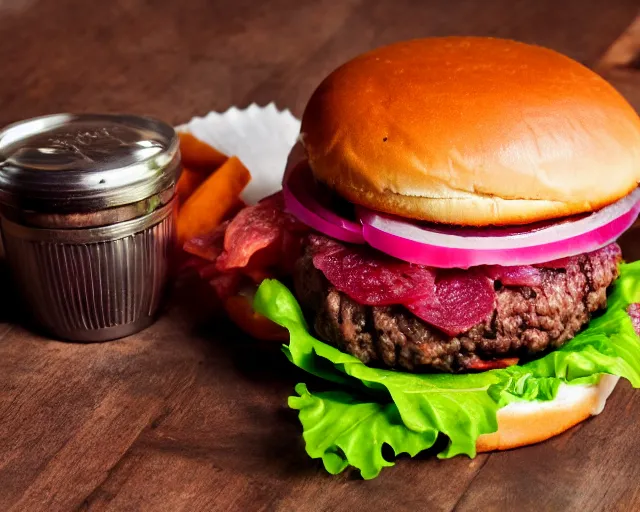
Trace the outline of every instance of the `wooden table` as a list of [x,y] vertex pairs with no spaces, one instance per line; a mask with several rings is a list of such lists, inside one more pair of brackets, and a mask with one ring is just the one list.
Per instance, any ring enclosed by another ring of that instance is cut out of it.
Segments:
[[[21,315],[5,277],[3,281],[0,335],[0,510],[189,510],[536,510],[640,509],[640,395],[623,382],[611,397],[605,413],[548,442],[515,451],[442,461],[427,457],[401,461],[375,480],[364,482],[347,473],[333,478],[304,454],[297,417],[286,408],[286,399],[301,378],[274,347],[257,346],[220,318],[203,323],[176,294],[155,326],[124,341],[84,346],[50,341],[19,326]],[[602,71],[640,108],[636,28],[611,47],[636,16],[637,0],[603,2],[565,1],[443,1],[377,0],[167,1],[0,0],[0,123],[57,111],[126,111],[155,115],[177,124],[206,111],[273,101],[299,115],[315,84],[339,63],[376,45],[419,35],[476,34],[510,37],[550,46]],[[628,259],[640,257],[640,243],[634,248],[632,234],[623,241]]]

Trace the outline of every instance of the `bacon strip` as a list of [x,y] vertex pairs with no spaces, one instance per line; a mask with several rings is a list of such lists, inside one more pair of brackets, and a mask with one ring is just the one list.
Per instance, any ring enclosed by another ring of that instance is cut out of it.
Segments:
[[207,279],[215,289],[220,298],[225,299],[237,293],[245,282],[259,282],[266,278],[281,275],[289,275],[293,270],[293,264],[300,256],[302,249],[302,240],[309,229],[285,211],[281,194],[275,194],[252,206],[248,206],[240,210],[232,220],[225,222],[207,234],[187,241],[184,245],[185,251],[199,258],[200,263],[190,264],[197,269],[203,279]]

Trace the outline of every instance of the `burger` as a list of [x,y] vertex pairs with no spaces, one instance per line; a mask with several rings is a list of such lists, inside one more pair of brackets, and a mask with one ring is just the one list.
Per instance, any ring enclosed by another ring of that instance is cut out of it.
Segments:
[[298,146],[292,152],[281,192],[243,210],[209,237],[189,242],[185,250],[209,246],[210,279],[235,322],[254,336],[286,340],[283,350],[294,364],[316,376],[313,392],[301,383],[288,404],[299,411],[307,452],[334,474],[352,465],[366,478],[374,477],[400,453],[412,455],[435,446],[441,457],[513,448],[545,440],[600,412],[620,376],[640,387],[640,341],[634,328],[639,325],[640,263],[624,263],[616,239],[634,224],[640,210],[640,119],[630,105],[601,77],[569,58],[545,48],[494,38],[453,37],[411,40],[373,50],[338,67],[315,90],[304,112]]

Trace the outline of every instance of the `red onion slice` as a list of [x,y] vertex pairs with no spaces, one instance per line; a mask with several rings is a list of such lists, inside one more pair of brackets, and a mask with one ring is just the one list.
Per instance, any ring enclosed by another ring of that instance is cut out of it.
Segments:
[[478,265],[496,264],[506,266],[535,264],[596,250],[614,241],[633,224],[640,211],[640,188],[636,190],[623,199],[588,216],[577,220],[553,224],[548,227],[498,236],[486,234],[499,232],[501,228],[486,228],[479,237],[475,229],[472,236],[470,230],[438,227],[434,229],[364,209],[359,210],[365,240],[373,247],[392,256],[409,262],[442,268],[467,268]]
[[637,207],[640,200],[640,188],[636,188],[633,192],[616,202],[598,211],[576,219],[557,220],[557,219],[529,225],[475,228],[456,227],[440,225],[423,226],[417,223],[383,214],[377,214],[385,219],[385,225],[392,226],[394,234],[408,239],[451,248],[486,249],[507,249],[546,244],[550,242],[570,238],[589,232],[606,225]]
[[283,182],[283,192],[286,209],[303,223],[325,235],[346,242],[360,244],[365,243],[362,231],[362,225],[358,222],[354,222],[339,215],[331,210],[317,199],[320,195],[319,191],[314,189],[315,179],[311,173],[306,161],[302,161],[285,175]]

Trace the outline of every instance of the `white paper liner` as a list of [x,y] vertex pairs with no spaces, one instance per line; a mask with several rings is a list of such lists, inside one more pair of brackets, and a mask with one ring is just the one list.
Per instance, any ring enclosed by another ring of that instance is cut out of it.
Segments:
[[273,102],[264,107],[253,104],[243,110],[233,107],[222,113],[212,112],[203,117],[195,117],[185,124],[177,127],[177,130],[190,132],[197,138],[229,156],[237,156],[249,170],[252,176],[251,181],[240,196],[247,204],[253,204],[262,198],[280,190],[282,178],[290,151],[297,139],[300,129],[300,121],[287,109],[279,111]]

